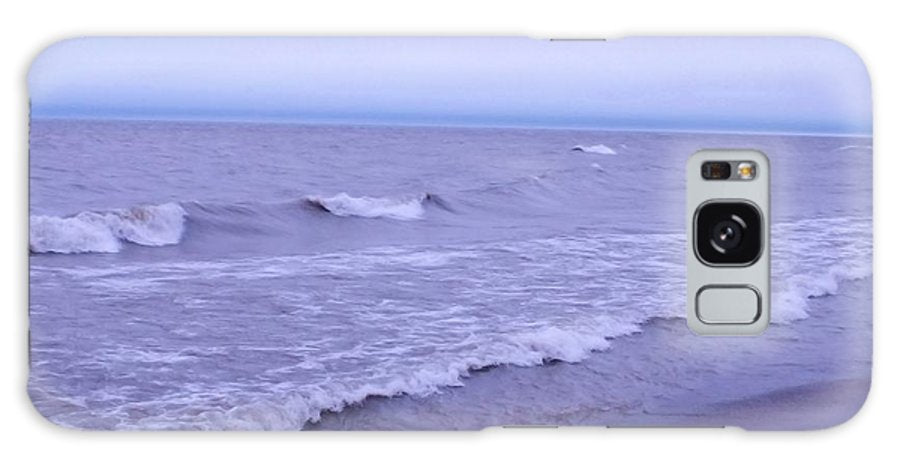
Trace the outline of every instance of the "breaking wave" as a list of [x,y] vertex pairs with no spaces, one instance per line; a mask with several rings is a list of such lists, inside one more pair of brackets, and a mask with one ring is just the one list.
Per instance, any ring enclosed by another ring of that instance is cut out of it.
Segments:
[[447,207],[436,195],[425,193],[412,198],[399,199],[363,196],[355,197],[343,192],[331,197],[315,196],[306,197],[306,201],[309,205],[340,217],[385,218],[400,220],[418,220],[424,217],[426,203],[433,202],[442,206]]
[[279,430],[300,429],[321,419],[323,414],[340,412],[348,407],[360,404],[371,398],[409,396],[423,397],[434,394],[447,387],[462,387],[466,378],[474,372],[501,366],[531,367],[559,361],[573,363],[584,361],[591,353],[608,349],[613,338],[639,332],[639,325],[616,321],[600,316],[593,324],[576,329],[572,328],[544,327],[507,335],[496,341],[482,346],[473,353],[443,363],[433,362],[409,373],[380,381],[373,380],[354,385],[343,382],[334,382],[317,386],[280,398],[268,398],[229,408],[207,410],[197,415],[195,409],[174,412],[173,417],[152,417],[135,424],[135,428],[170,428],[175,423],[179,428],[262,430]]
[[[181,276],[200,275],[217,282],[225,276],[238,276],[243,282],[272,280],[273,276],[324,275],[330,270],[352,280],[354,271],[367,276],[399,259],[415,261],[416,274],[426,274],[421,267],[437,264],[455,276],[477,272],[473,263],[500,261],[500,254],[544,257],[526,266],[545,279],[554,271],[565,277],[571,265],[576,275],[600,276],[605,285],[613,286],[607,296],[591,304],[616,309],[617,300],[630,310],[622,312],[604,310],[575,321],[544,321],[540,324],[510,325],[508,333],[465,331],[465,324],[481,324],[464,312],[441,318],[441,322],[456,324],[458,351],[430,351],[425,357],[411,356],[394,363],[396,353],[361,344],[345,351],[329,353],[329,361],[312,354],[298,357],[296,364],[277,367],[310,378],[326,364],[364,358],[381,376],[349,369],[328,382],[310,382],[234,402],[234,390],[251,391],[249,385],[226,385],[220,393],[204,390],[201,410],[192,391],[169,399],[160,413],[116,426],[144,428],[252,429],[301,429],[322,420],[322,416],[378,397],[429,396],[446,388],[463,386],[472,373],[498,366],[533,367],[556,361],[578,363],[594,353],[609,349],[616,339],[639,332],[658,319],[683,319],[684,283],[680,258],[684,245],[682,234],[655,235],[653,241],[627,233],[595,236],[541,239],[503,243],[459,245],[434,250],[420,247],[392,247],[319,255],[242,259],[216,263],[214,268],[180,267],[168,263],[154,264],[134,278],[143,280],[159,271],[173,282],[183,282]],[[783,324],[810,316],[812,298],[836,293],[841,282],[871,275],[871,219],[850,217],[813,219],[773,224],[773,262],[772,323]],[[523,291],[523,279],[498,281],[475,274],[472,280],[494,281],[497,288],[492,293],[474,292],[475,301],[491,301],[484,296],[508,295]],[[202,357],[202,353],[180,351],[168,354],[114,353],[132,359],[162,359],[164,365],[178,360]],[[646,281],[629,277],[637,267],[665,279]],[[81,274],[84,270],[71,270],[96,285],[105,283],[102,273]],[[133,291],[138,287],[116,275],[115,283]],[[557,304],[569,305],[564,292],[549,299]],[[229,206],[237,214],[250,214],[254,208]],[[605,275],[603,269],[615,269],[619,272]],[[634,253],[617,253],[624,248]],[[578,298],[574,304],[589,302]],[[529,296],[536,306],[542,303]],[[622,276],[616,283],[614,274]]]
[[810,313],[810,299],[836,294],[841,283],[872,276],[872,222],[870,218],[848,217],[810,219],[776,224],[772,228],[772,288],[772,322],[778,324],[807,318]]
[[125,242],[146,246],[161,246],[178,244],[184,231],[186,212],[181,206],[175,203],[168,203],[160,205],[146,205],[123,209],[101,212],[89,211],[66,217],[46,216],[39,215],[30,217],[30,251],[34,253],[114,253],[120,251]]
[[329,197],[313,196],[302,198],[301,203],[308,208],[297,209],[297,200],[278,203],[251,203],[219,204],[194,201],[156,205],[142,205],[129,208],[104,211],[85,211],[69,216],[34,215],[30,217],[30,252],[70,254],[81,253],[119,253],[126,244],[156,247],[179,244],[187,229],[201,233],[229,234],[249,237],[281,230],[296,233],[297,221],[313,221],[317,219],[311,212],[322,211],[338,217],[375,219],[380,218],[403,221],[422,220],[426,214],[426,207],[431,205],[446,211],[454,211],[445,201],[436,195],[428,193],[406,198],[354,197],[344,193]]

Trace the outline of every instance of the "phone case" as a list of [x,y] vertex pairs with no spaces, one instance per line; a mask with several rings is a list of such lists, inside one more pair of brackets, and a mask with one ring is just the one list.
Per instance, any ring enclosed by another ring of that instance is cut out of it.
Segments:
[[[133,38],[67,39],[41,52],[29,70],[30,116],[30,357],[29,394],[37,411],[55,424],[82,429],[469,429],[513,425],[664,426],[739,426],[750,430],[819,429],[845,422],[860,408],[869,390],[872,355],[872,104],[867,71],[856,54],[838,42],[812,38],[632,38],[588,41],[497,38]],[[697,336],[685,323],[685,253],[690,251],[685,206],[686,162],[694,152],[723,147],[764,152],[771,165],[771,323],[760,336]]]

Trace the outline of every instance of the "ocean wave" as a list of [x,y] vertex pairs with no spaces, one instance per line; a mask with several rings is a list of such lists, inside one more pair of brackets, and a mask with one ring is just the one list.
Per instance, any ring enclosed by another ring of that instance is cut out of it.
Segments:
[[[144,263],[124,282],[120,266],[112,277],[109,269],[71,269],[54,272],[77,276],[97,289],[112,284],[137,296],[144,291],[137,282],[156,282],[147,292],[170,295],[169,289],[190,279],[203,279],[221,289],[219,301],[181,303],[194,308],[217,307],[232,297],[223,291],[236,286],[249,295],[255,288],[269,296],[276,278],[290,283],[291,297],[278,303],[304,317],[315,318],[330,305],[342,313],[357,301],[372,302],[371,293],[347,294],[348,289],[372,289],[374,275],[399,272],[396,279],[408,282],[413,296],[429,295],[426,284],[452,280],[459,289],[448,304],[425,305],[387,299],[352,316],[356,322],[371,328],[390,327],[403,319],[411,329],[387,347],[352,337],[343,323],[325,324],[309,319],[318,332],[304,333],[304,342],[316,347],[271,366],[284,381],[271,389],[252,380],[227,380],[198,391],[178,392],[143,420],[126,420],[121,427],[227,429],[299,429],[321,420],[322,416],[378,397],[425,396],[463,385],[471,373],[498,366],[531,367],[557,361],[575,363],[610,348],[619,338],[638,332],[656,319],[684,319],[683,233],[645,235],[605,234],[441,246],[391,246],[322,254],[243,258],[199,263]],[[843,280],[865,277],[871,273],[871,220],[866,218],[817,218],[773,225],[772,323],[785,324],[811,315],[810,298],[835,293]],[[119,351],[108,353],[116,359],[191,362],[205,354],[197,351],[143,352]],[[340,276],[340,280],[329,280],[328,302],[309,296],[323,284],[307,279],[311,276]],[[318,350],[321,343],[336,339],[351,339],[359,343],[332,350]],[[130,404],[121,404],[109,417],[133,417]],[[405,347],[428,348],[412,355]],[[503,314],[501,325],[491,325],[495,316]],[[581,291],[570,291],[573,281]],[[255,392],[244,397],[234,392]]]
[[29,248],[32,253],[116,253],[121,251],[126,243],[154,247],[179,244],[186,230],[191,229],[199,240],[212,234],[245,237],[255,237],[261,234],[295,234],[299,222],[316,220],[312,210],[324,211],[335,216],[363,218],[381,218],[404,221],[420,220],[425,217],[427,205],[446,211],[454,211],[446,201],[434,194],[427,193],[405,198],[356,197],[341,193],[331,197],[317,196],[304,197],[300,202],[310,208],[298,209],[296,199],[279,202],[214,203],[194,201],[156,205],[142,205],[129,208],[104,211],[85,211],[69,216],[34,215],[30,217],[30,239]]
[[870,218],[841,217],[837,218],[820,218],[775,224],[772,228],[772,301],[771,308],[772,322],[776,324],[788,323],[809,317],[811,309],[810,299],[835,294],[842,282],[861,279],[872,275],[872,222]]
[[639,332],[639,325],[621,322],[602,316],[591,326],[575,328],[545,327],[506,335],[493,343],[483,345],[473,353],[442,363],[432,363],[405,375],[396,376],[383,382],[370,381],[355,385],[339,382],[310,386],[303,392],[282,397],[257,400],[230,408],[214,409],[197,414],[195,408],[187,408],[192,412],[183,416],[175,411],[175,417],[152,417],[135,424],[135,428],[169,428],[174,424],[182,428],[260,430],[278,430],[301,429],[310,423],[317,423],[325,413],[338,413],[348,407],[360,404],[371,398],[408,396],[423,397],[437,393],[443,388],[464,386],[463,381],[475,372],[502,366],[531,367],[559,361],[573,363],[582,361],[591,353],[608,349],[612,338]]
[[871,151],[872,149],[872,145],[858,145],[853,144],[849,145],[844,145],[833,150],[833,151],[837,152],[841,151],[854,150],[856,149],[861,150],[867,150]]
[[161,246],[178,244],[184,231],[186,211],[175,202],[158,205],[146,205],[103,212],[85,211],[72,216],[63,217],[35,215],[30,217],[30,235],[29,248],[32,253],[114,253],[120,251],[125,242],[146,246]]
[[574,363],[582,361],[592,353],[609,349],[611,339],[640,332],[639,324],[607,320],[594,326],[592,330],[568,330],[553,326],[518,334],[510,338],[516,348],[510,354],[506,364],[521,366],[539,365],[547,362],[560,361]]
[[865,265],[835,265],[813,276],[798,276],[788,277],[783,291],[775,290],[772,295],[772,324],[784,324],[808,318],[810,314],[811,299],[837,294],[839,287],[843,282],[867,278],[872,275],[871,268]]
[[[602,323],[577,329],[547,326],[507,335],[484,349],[443,365],[432,365],[405,376],[398,376],[383,384],[370,383],[354,388],[318,388],[313,391],[277,401],[270,400],[258,401],[221,411],[209,411],[202,414],[203,428],[224,429],[299,429],[321,420],[324,414],[337,413],[373,398],[387,398],[403,396],[423,397],[435,394],[443,389],[463,386],[465,380],[475,372],[502,366],[531,367],[556,362],[579,363],[592,354],[609,349],[615,339],[641,332],[643,325],[652,321],[657,317],[652,317],[640,323],[606,320]],[[823,272],[789,279],[783,289],[773,293],[773,324],[785,324],[808,317],[810,298],[835,294],[841,282],[869,277],[872,270],[863,261],[847,265],[833,265]]]
[[306,196],[306,202],[310,205],[339,217],[386,218],[406,221],[422,219],[425,214],[425,204],[431,202],[444,204],[437,196],[427,193],[411,198],[388,198],[363,196],[355,197],[343,192],[330,197],[316,196]]
[[607,155],[614,155],[618,153],[611,148],[606,145],[602,144],[597,144],[595,145],[576,145],[570,149],[573,151],[587,153]]

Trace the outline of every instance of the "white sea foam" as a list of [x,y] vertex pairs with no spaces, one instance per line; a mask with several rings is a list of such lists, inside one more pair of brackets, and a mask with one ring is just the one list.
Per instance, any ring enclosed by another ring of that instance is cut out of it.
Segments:
[[506,363],[524,366],[540,364],[545,361],[555,360],[573,363],[583,361],[590,353],[608,349],[612,338],[639,332],[638,324],[619,322],[604,318],[599,318],[595,323],[582,330],[568,330],[553,326],[545,327],[537,330],[520,333],[512,338],[516,345],[516,350],[509,354],[510,358]]
[[179,243],[183,232],[186,213],[177,203],[167,203],[160,205],[148,205],[104,212],[82,212],[76,215],[67,217],[44,216],[40,215],[30,217],[30,250],[35,253],[88,253],[92,252],[113,253],[120,251],[124,242],[147,246],[161,246]]
[[[244,295],[262,292],[267,299],[277,279],[290,283],[292,295],[275,299],[276,307],[294,311],[280,323],[290,324],[310,347],[296,353],[280,345],[260,348],[285,355],[265,372],[281,380],[274,384],[228,377],[221,383],[198,385],[203,391],[183,388],[161,400],[151,415],[144,412],[155,400],[135,406],[117,401],[108,417],[134,417],[131,407],[140,407],[143,419],[126,419],[118,426],[139,428],[298,429],[320,420],[329,411],[336,412],[374,397],[425,396],[464,384],[472,372],[493,366],[537,366],[549,361],[582,362],[592,353],[608,349],[617,338],[640,331],[649,320],[684,316],[683,233],[655,234],[652,240],[631,234],[603,234],[443,246],[391,246],[323,254],[230,259],[213,262],[160,262],[136,264],[116,269],[127,276],[90,273],[80,269],[56,270],[58,274],[89,281],[95,289],[111,282],[135,296],[170,295],[170,289],[191,279],[214,283],[219,290],[204,307],[223,307],[235,298],[236,288]],[[810,315],[809,297],[834,293],[842,280],[867,276],[871,271],[871,221],[865,218],[819,218],[773,225],[773,323],[784,324]],[[116,360],[156,360],[166,369],[174,362],[209,362],[203,352],[179,350],[170,353],[113,351]],[[373,300],[370,293],[356,294],[354,288],[370,289],[386,274],[396,291]],[[143,288],[121,282],[124,277],[141,282],[158,282],[160,286]],[[446,285],[453,287],[453,296],[431,292]],[[344,318],[331,318],[333,314],[349,316],[358,327],[348,326]],[[329,292],[321,294],[322,283],[316,276],[328,279]],[[411,302],[402,293],[431,296]],[[233,313],[237,322],[243,314],[257,315],[249,309]],[[228,348],[231,356],[249,347]],[[354,340],[352,344],[333,345],[336,340]]]
[[346,217],[379,218],[383,217],[400,220],[412,220],[421,219],[425,214],[424,202],[428,199],[428,195],[422,195],[414,198],[400,199],[373,197],[364,196],[360,197],[354,197],[343,192],[331,197],[325,197],[313,196],[307,197],[307,201],[337,216]]
[[[464,386],[464,380],[477,370],[502,365],[525,367],[540,365],[550,361],[578,362],[583,360],[592,352],[606,350],[610,345],[609,338],[639,332],[637,324],[624,323],[601,317],[591,324],[577,328],[543,327],[502,336],[493,342],[479,345],[473,353],[443,362],[432,362],[412,371],[381,381],[373,379],[360,382],[332,382],[304,387],[301,391],[289,392],[280,397],[258,400],[232,407],[210,409],[197,415],[195,408],[188,407],[183,411],[174,411],[174,417],[152,417],[135,424],[135,428],[169,428],[173,423],[181,427],[211,429],[272,430],[299,429],[310,423],[318,422],[326,412],[337,412],[373,397],[424,396],[434,394],[442,388]],[[306,368],[321,369],[322,363],[305,361],[300,366]],[[190,406],[189,397],[182,401]],[[244,389],[237,385],[236,390]]]
[[822,218],[777,224],[772,229],[773,248],[771,261],[773,265],[772,292],[772,323],[784,323],[807,318],[810,310],[809,299],[836,293],[841,282],[872,276],[871,252],[872,246],[871,219],[849,217],[845,218]]
[[598,144],[594,145],[576,145],[570,150],[577,151],[587,153],[607,155],[613,155],[617,154],[615,150],[603,144]]
[[847,265],[834,265],[814,275],[798,275],[789,277],[780,285],[776,284],[772,294],[772,322],[776,324],[783,324],[809,317],[810,305],[810,299],[825,296],[836,294],[841,283],[845,281],[865,278],[871,275],[871,267],[855,263]]

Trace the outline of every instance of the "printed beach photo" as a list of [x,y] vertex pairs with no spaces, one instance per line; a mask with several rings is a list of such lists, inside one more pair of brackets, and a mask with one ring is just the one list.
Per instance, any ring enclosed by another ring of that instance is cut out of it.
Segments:
[[[859,58],[843,45],[820,39],[639,38],[604,42],[490,38],[87,38],[59,42],[41,53],[30,69],[29,238],[30,396],[38,412],[53,423],[78,429],[337,430],[475,430],[500,425],[737,426],[753,429],[815,429],[836,425],[855,415],[869,391],[872,349],[872,120],[869,79]],[[771,167],[771,325],[758,337],[703,337],[686,327],[685,163],[692,153],[708,148],[751,148],[767,154]]]

